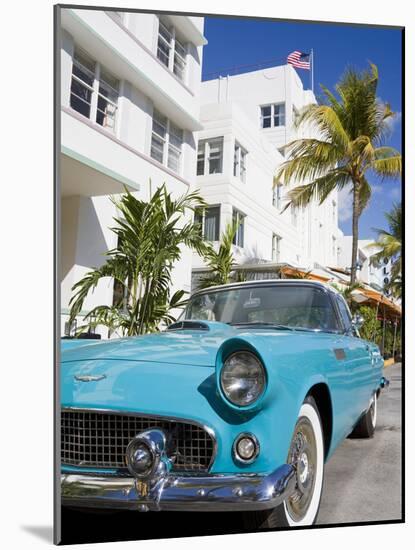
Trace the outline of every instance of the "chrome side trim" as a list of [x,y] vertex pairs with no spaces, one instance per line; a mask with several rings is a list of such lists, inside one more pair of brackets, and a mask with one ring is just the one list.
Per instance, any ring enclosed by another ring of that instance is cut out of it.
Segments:
[[93,477],[68,474],[62,476],[61,483],[63,505],[98,508],[127,509],[141,511],[179,510],[184,511],[233,511],[273,509],[294,493],[297,481],[294,466],[285,463],[269,475],[257,474],[211,474],[203,476],[181,476],[169,475],[164,478],[156,478],[152,484],[131,478]]
[[[211,460],[207,469],[209,473],[217,454],[217,440],[215,431],[209,425],[185,418],[181,417],[157,415],[158,414],[143,413],[134,411],[98,408],[86,408],[82,407],[64,406],[66,407],[61,407],[60,412],[66,411],[87,412],[105,413],[119,415],[128,415],[149,418],[153,418],[163,420],[167,422],[181,422],[190,424],[198,427],[206,431],[213,440],[213,448]],[[99,472],[100,467],[97,467],[97,472]]]

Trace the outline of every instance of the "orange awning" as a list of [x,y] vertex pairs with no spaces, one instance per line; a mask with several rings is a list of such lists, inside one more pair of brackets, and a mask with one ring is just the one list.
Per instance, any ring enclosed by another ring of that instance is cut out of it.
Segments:
[[368,301],[375,302],[377,306],[378,304],[380,309],[380,313],[385,313],[391,316],[401,316],[402,312],[400,306],[396,304],[383,295],[379,292],[372,289],[361,288],[357,291],[365,296],[366,296]]
[[322,282],[326,282],[330,280],[330,277],[326,277],[315,274],[296,268],[292,267],[285,266],[281,268],[281,272],[286,276],[295,276],[297,277],[303,275],[307,275],[306,279],[310,280],[314,280]]

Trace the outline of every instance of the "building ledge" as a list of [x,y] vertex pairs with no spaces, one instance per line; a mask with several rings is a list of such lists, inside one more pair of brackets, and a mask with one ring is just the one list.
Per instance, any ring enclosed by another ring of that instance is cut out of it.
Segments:
[[[137,150],[119,139],[114,135],[100,126],[100,125],[88,119],[81,115],[76,111],[69,107],[62,106],[61,108],[62,112],[72,117],[81,123],[97,132],[129,152],[151,164],[173,178],[179,181],[189,188],[191,184],[189,181],[183,178],[178,174],[168,168],[151,157]],[[131,181],[127,183],[126,178],[120,175],[117,179],[115,172],[111,176],[132,188],[139,191],[140,187],[138,184]],[[62,148],[67,152],[70,151],[65,149],[65,144],[62,144]]]
[[191,42],[197,46],[204,46],[208,44],[208,41],[189,16],[184,15],[174,15],[168,16],[176,28],[184,34]]

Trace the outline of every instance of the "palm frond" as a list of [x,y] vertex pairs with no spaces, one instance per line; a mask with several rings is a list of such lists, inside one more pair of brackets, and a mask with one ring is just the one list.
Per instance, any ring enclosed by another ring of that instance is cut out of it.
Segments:
[[304,207],[314,200],[316,200],[321,204],[325,201],[328,196],[336,189],[340,190],[350,183],[350,176],[347,172],[340,168],[339,169],[335,169],[307,184],[298,186],[292,189],[288,194],[289,201],[285,206],[283,210],[284,211],[292,205],[296,207]]

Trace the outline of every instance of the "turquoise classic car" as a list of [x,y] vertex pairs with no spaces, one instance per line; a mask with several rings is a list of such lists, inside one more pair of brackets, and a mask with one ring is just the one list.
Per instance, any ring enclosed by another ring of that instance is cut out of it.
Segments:
[[376,425],[377,397],[387,382],[382,376],[383,360],[377,346],[360,338],[358,332],[359,319],[353,319],[344,298],[330,286],[307,280],[267,280],[230,284],[193,293],[181,318],[162,332],[143,336],[103,341],[70,340],[63,343],[61,359],[61,484],[62,504],[67,506],[134,510],[239,511],[247,528],[312,525],[317,517],[323,484],[324,464],[346,436],[373,437]]

